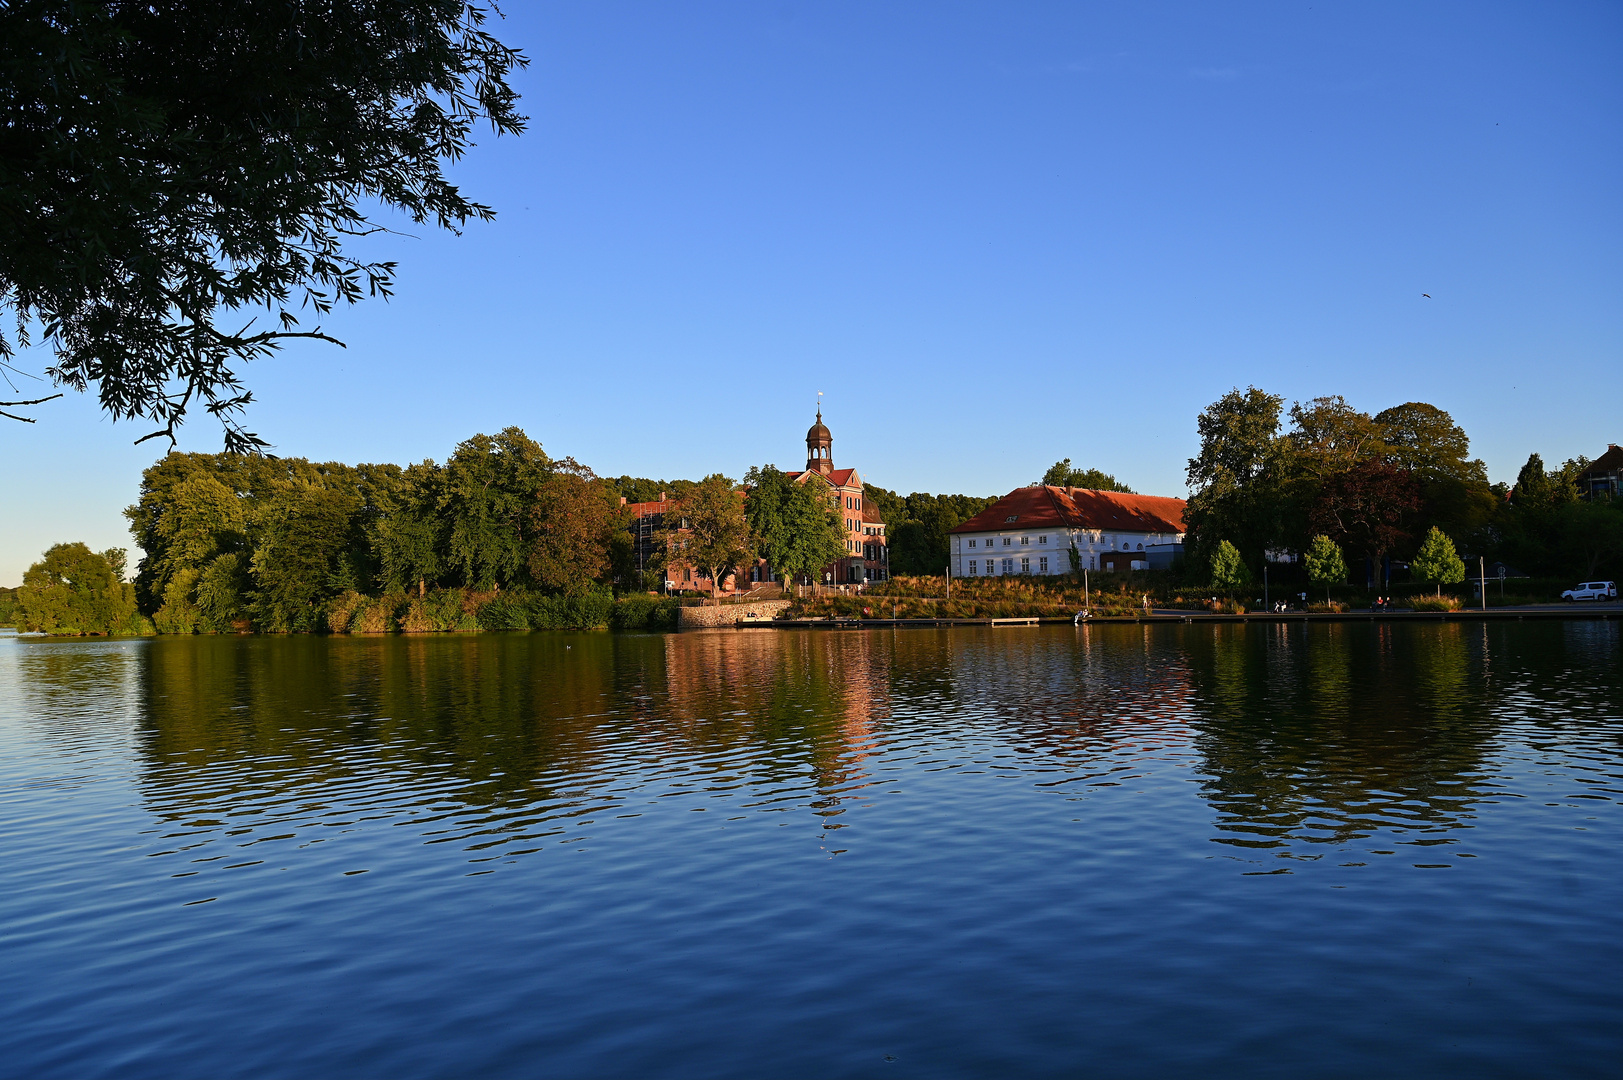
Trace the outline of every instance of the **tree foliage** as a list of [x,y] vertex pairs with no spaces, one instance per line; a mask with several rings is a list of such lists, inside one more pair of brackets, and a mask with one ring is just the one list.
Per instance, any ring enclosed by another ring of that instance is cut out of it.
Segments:
[[447,180],[442,167],[462,157],[478,122],[515,135],[525,127],[507,78],[527,60],[486,31],[484,9],[447,0],[240,0],[155,4],[110,0],[14,0],[0,6],[0,300],[16,317],[16,331],[0,337],[0,360],[32,342],[31,326],[55,355],[47,373],[62,387],[95,392],[113,419],[148,418],[171,443],[189,408],[200,404],[224,424],[228,450],[252,450],[265,444],[238,422],[252,396],[238,376],[242,363],[267,356],[289,338],[333,339],[300,318],[391,291],[396,264],[358,258],[345,242],[380,229],[372,206],[450,230],[494,215]]
[[539,486],[531,512],[531,540],[528,566],[532,582],[541,588],[567,595],[580,595],[611,576],[616,539],[625,535],[626,516],[611,485],[597,478],[590,470],[570,460],[559,464]]
[[903,497],[891,491],[865,484],[864,498],[879,511],[885,521],[891,573],[905,575],[941,575],[948,566],[950,531],[994,502],[995,498],[960,495],[936,495],[916,492]]
[[1213,583],[1218,587],[1228,591],[1250,584],[1251,576],[1237,548],[1225,539],[1216,545],[1211,558],[1211,571]]
[[787,583],[804,577],[815,581],[824,567],[845,556],[845,531],[836,493],[823,477],[812,473],[798,482],[769,465],[751,469],[744,479],[748,492],[744,510],[756,552],[767,560],[775,572]]
[[1244,392],[1234,389],[1202,412],[1196,421],[1201,443],[1199,453],[1187,463],[1187,481],[1193,492],[1184,512],[1190,544],[1198,557],[1212,558],[1219,543],[1231,543],[1247,562],[1259,563],[1266,548],[1278,542],[1281,521],[1287,500],[1285,471],[1286,445],[1279,431],[1283,398],[1251,387]]
[[1370,558],[1411,550],[1416,522],[1433,523],[1456,540],[1490,547],[1498,504],[1481,461],[1469,457],[1469,439],[1446,411],[1424,402],[1408,402],[1369,416],[1336,394],[1297,402],[1288,410],[1288,428],[1279,424],[1283,399],[1253,388],[1232,391],[1202,413],[1199,422],[1201,454],[1190,462],[1189,481],[1192,491],[1186,514],[1193,549],[1208,556],[1213,539],[1231,539],[1253,570],[1269,550],[1304,551],[1316,534],[1326,534]]
[[682,499],[681,520],[667,529],[666,546],[670,557],[690,564],[702,570],[711,582],[712,598],[719,604],[719,592],[724,583],[754,557],[751,531],[745,513],[745,499],[730,479],[720,474],[715,474],[697,483]]
[[1369,459],[1331,476],[1322,486],[1309,515],[1309,526],[1317,533],[1322,533],[1377,562],[1410,534],[1408,525],[1421,504],[1417,484],[1411,475],[1379,459]]
[[[110,635],[140,633],[145,629],[136,604],[134,587],[123,580],[114,563],[122,564],[123,551],[95,554],[83,542],[53,544],[26,572],[16,595],[16,619],[22,630],[55,633]],[[109,561],[108,554],[116,555],[115,561]]]
[[420,605],[437,589],[505,590],[518,587],[576,599],[607,587],[615,573],[624,573],[630,542],[615,489],[570,458],[553,460],[519,428],[509,428],[495,436],[478,435],[460,444],[444,466],[428,460],[414,465],[314,463],[298,458],[173,452],[144,471],[139,501],[125,512],[144,555],[136,579],[138,601],[163,633],[209,633],[248,629],[294,632],[320,629],[338,596],[414,592]]
[[1072,467],[1071,459],[1066,458],[1047,469],[1037,484],[1041,485],[1062,486],[1127,493],[1134,493],[1132,488],[1118,481],[1111,475],[1094,468],[1083,469]]
[[1328,603],[1330,586],[1344,583],[1347,576],[1347,568],[1341,549],[1328,536],[1320,534],[1314,537],[1304,553],[1304,563],[1310,582],[1326,588],[1326,598]]
[[544,481],[552,474],[552,463],[540,446],[517,427],[508,427],[495,436],[477,435],[458,445],[443,470],[440,511],[447,523],[446,564],[465,583],[476,588],[489,589],[521,583],[527,570],[532,539],[532,504]]
[[1439,597],[1441,584],[1454,584],[1465,580],[1466,570],[1463,560],[1459,556],[1452,540],[1440,529],[1433,525],[1429,530],[1411,562],[1411,572],[1417,580],[1435,583]]

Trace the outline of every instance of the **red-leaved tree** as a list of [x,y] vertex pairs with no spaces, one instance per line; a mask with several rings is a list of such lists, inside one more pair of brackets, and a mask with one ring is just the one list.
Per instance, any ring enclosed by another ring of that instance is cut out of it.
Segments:
[[1396,545],[1410,535],[1406,527],[1411,517],[1422,506],[1419,485],[1411,473],[1378,459],[1369,458],[1327,478],[1309,514],[1310,529],[1367,556],[1376,563]]

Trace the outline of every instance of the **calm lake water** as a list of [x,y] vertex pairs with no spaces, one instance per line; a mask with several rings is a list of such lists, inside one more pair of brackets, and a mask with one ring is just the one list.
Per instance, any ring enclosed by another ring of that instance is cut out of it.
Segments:
[[0,639],[0,1073],[23,1077],[810,1076],[1616,1076],[1623,1059],[1623,639],[1617,621],[1506,624],[1200,626],[342,638],[245,638],[80,642]]

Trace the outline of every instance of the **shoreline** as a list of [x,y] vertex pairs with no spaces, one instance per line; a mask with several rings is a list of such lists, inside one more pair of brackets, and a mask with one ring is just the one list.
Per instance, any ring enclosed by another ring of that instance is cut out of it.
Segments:
[[1355,612],[1282,612],[1214,613],[1160,609],[1145,615],[1096,616],[1075,622],[1074,617],[952,618],[921,618],[911,619],[857,618],[738,620],[732,628],[817,629],[917,628],[921,627],[1143,624],[1368,622],[1505,621],[1574,619],[1587,621],[1623,619],[1623,604],[1584,608],[1474,609],[1446,612],[1425,611]]

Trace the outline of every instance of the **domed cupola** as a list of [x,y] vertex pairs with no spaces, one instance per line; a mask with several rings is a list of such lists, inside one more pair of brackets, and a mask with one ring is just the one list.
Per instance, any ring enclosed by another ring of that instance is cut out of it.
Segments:
[[833,472],[832,459],[832,436],[828,427],[823,424],[819,406],[816,423],[808,430],[806,438],[808,456],[806,470],[827,474]]

